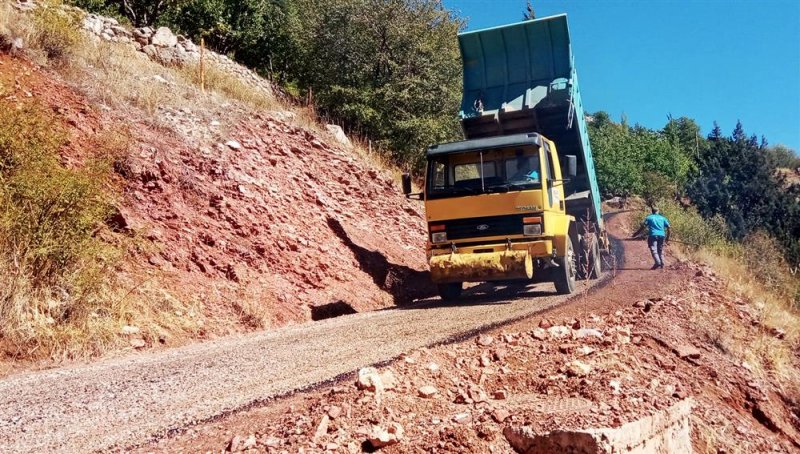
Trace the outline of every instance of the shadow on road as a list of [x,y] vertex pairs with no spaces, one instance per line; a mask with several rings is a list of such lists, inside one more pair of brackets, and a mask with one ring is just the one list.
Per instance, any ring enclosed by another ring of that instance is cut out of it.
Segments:
[[515,299],[524,298],[533,298],[549,296],[554,296],[555,292],[541,289],[542,285],[537,283],[517,282],[487,282],[465,289],[463,294],[457,301],[445,301],[435,297],[419,300],[413,305],[389,308],[386,310],[430,309],[444,307],[450,307],[454,308],[483,305],[500,305],[511,304]]

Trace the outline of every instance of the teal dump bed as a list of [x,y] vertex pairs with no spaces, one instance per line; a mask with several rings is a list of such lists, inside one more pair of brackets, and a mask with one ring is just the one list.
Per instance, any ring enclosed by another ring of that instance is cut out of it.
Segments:
[[560,156],[576,155],[579,175],[568,184],[568,212],[584,219],[588,212],[589,218],[602,223],[599,194],[588,134],[570,42],[566,14],[460,34],[459,41],[463,64],[464,89],[460,115],[464,135],[469,139],[533,132],[540,133],[555,142]]

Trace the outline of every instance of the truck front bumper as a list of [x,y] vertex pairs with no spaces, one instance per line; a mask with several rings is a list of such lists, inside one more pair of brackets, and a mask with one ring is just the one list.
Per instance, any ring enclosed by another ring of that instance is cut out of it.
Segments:
[[436,283],[469,282],[479,282],[515,279],[531,279],[533,275],[533,260],[531,254],[526,250],[507,250],[499,252],[465,253],[452,253],[432,256],[429,260],[429,264],[432,281]]

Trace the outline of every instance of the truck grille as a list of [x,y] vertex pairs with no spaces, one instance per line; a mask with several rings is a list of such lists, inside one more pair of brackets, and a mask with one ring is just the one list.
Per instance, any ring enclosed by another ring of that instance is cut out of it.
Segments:
[[501,216],[484,217],[452,220],[441,222],[434,222],[439,225],[443,223],[446,226],[447,240],[456,240],[470,238],[500,236],[518,235],[522,234],[523,228],[523,220],[524,215],[505,215]]

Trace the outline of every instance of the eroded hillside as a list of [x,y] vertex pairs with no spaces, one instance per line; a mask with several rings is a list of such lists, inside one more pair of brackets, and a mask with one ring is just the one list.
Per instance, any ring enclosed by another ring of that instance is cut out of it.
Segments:
[[[157,43],[169,30],[143,32],[123,28],[114,21],[70,10],[68,25],[81,28],[74,48],[65,49],[67,58],[52,59],[35,43],[42,32],[38,8],[26,2],[12,7],[5,3],[2,18],[10,44],[0,56],[0,75],[5,99],[11,106],[36,105],[44,107],[68,137],[61,150],[63,165],[80,169],[86,155],[113,159],[115,210],[98,234],[107,242],[124,249],[124,259],[115,267],[116,299],[137,301],[122,310],[95,310],[87,317],[103,319],[104,346],[93,344],[94,353],[116,346],[140,348],[252,329],[323,318],[401,304],[428,293],[427,279],[420,279],[424,265],[424,223],[419,204],[403,198],[391,172],[382,169],[368,153],[315,122],[307,111],[281,103],[266,87],[270,83],[221,56],[205,52],[205,87],[198,86],[199,48],[187,54],[188,41],[169,38]],[[60,352],[81,355],[72,338],[47,344]],[[5,350],[23,356],[35,347],[5,338]],[[183,61],[162,58],[166,51],[181,47]],[[53,318],[49,325],[76,322]],[[109,141],[115,144],[113,153],[104,148]]]

